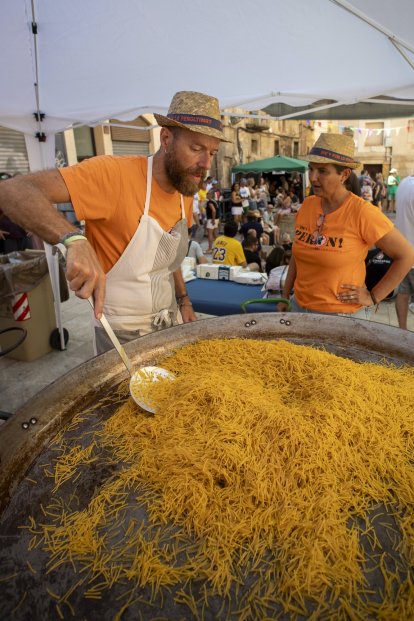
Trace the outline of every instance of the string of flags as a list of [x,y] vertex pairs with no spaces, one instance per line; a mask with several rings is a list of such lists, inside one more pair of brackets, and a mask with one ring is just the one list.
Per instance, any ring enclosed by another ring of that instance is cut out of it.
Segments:
[[[411,132],[414,131],[414,125],[408,124],[404,126],[390,127],[377,128],[357,127],[349,125],[338,125],[340,131],[346,130],[350,130],[356,133],[361,134],[365,133],[369,136],[379,135],[383,132],[385,136],[389,136],[394,131],[398,137],[401,131]],[[322,121],[316,121],[306,120],[306,126],[310,127],[313,121],[318,127],[322,127]]]

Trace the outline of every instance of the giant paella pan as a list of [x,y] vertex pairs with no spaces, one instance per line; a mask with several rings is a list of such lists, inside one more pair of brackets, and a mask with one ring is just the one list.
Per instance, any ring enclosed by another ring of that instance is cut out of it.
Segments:
[[4,425],[0,433],[0,619],[73,619],[98,620],[177,619],[413,619],[414,610],[414,466],[414,334],[384,325],[344,318],[289,314],[248,314],[178,326],[137,340],[125,347],[137,364],[162,364],[176,374],[174,382],[159,382],[153,390],[158,409],[154,416],[140,410],[129,397],[124,368],[114,351],[89,361],[43,390]]

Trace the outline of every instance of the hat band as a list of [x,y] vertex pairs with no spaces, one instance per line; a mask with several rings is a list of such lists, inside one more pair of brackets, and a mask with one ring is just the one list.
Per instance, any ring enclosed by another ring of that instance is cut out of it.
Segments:
[[218,130],[222,131],[222,124],[220,120],[215,119],[211,117],[201,115],[181,114],[167,114],[167,118],[185,124],[195,125],[199,125],[205,127],[209,127]]
[[353,164],[355,163],[354,159],[348,156],[323,148],[317,147],[313,147],[310,152],[310,155],[314,155],[322,157],[331,159],[342,163],[346,163]]

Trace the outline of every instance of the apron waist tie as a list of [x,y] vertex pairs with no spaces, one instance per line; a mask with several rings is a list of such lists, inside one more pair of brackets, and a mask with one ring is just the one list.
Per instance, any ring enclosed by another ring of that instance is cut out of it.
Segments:
[[158,312],[155,316],[153,320],[153,326],[158,330],[165,328],[171,327],[173,324],[173,316],[172,318],[173,312],[168,309],[163,309]]

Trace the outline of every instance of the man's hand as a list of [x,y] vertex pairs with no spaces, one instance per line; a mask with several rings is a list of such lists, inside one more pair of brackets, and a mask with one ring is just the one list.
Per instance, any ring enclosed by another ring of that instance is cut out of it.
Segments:
[[184,323],[192,322],[197,320],[197,318],[194,312],[192,305],[189,303],[184,303],[179,307],[182,317]]
[[86,299],[93,295],[94,301],[94,312],[96,319],[100,319],[103,309],[105,294],[105,274],[100,265],[95,252],[89,242],[81,240],[77,240],[70,244],[67,252],[66,263],[67,267],[66,274],[70,289],[74,291],[79,298]]

